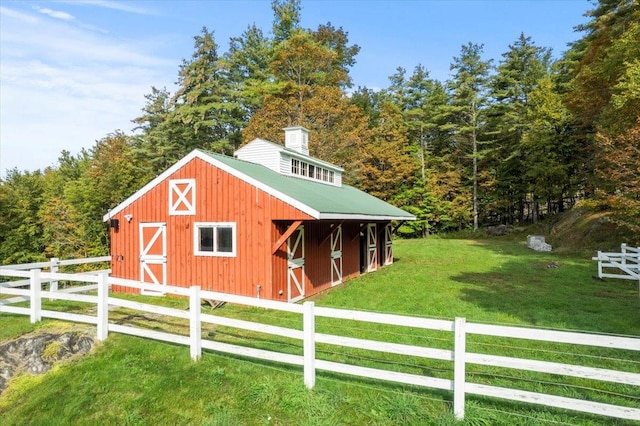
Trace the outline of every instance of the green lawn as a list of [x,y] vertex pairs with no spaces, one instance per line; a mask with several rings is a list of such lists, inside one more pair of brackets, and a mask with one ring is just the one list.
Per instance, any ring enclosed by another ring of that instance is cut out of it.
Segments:
[[[83,424],[144,425],[173,424],[244,425],[458,425],[451,413],[451,393],[318,372],[315,390],[304,389],[301,368],[205,352],[197,364],[189,360],[189,348],[138,338],[113,334],[89,356],[59,365],[44,376],[21,375],[0,397],[0,425],[44,424],[49,425]],[[595,279],[596,263],[586,259],[534,252],[517,243],[496,239],[479,241],[430,239],[396,241],[395,265],[357,279],[313,298],[317,305],[449,319],[460,316],[470,321],[593,331],[639,336],[640,332],[640,304],[636,282],[611,280],[601,282]],[[628,405],[640,404],[640,388],[565,378],[569,386],[556,385],[552,376],[469,365],[467,380],[536,391],[546,390],[560,395]],[[469,336],[468,350],[512,356],[530,357],[640,372],[639,354],[475,336]],[[634,423],[484,398],[468,397],[464,425],[615,424]],[[451,334],[318,318],[317,331],[434,347],[451,348]],[[437,377],[451,378],[450,363],[317,345],[318,357]],[[300,342],[221,327],[206,327],[202,333],[210,339],[299,354]],[[226,305],[214,313],[300,329],[301,322],[299,315]],[[0,315],[0,341],[35,329],[26,316]],[[165,330],[179,330],[186,325],[175,320],[168,324],[139,320],[142,325]],[[186,309],[186,299],[144,299]],[[44,321],[37,328],[60,327],[60,322]],[[126,317],[127,312],[113,312],[118,319]]]

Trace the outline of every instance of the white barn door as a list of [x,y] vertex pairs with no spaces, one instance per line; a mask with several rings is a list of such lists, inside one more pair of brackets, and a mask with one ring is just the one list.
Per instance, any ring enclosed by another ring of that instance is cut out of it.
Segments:
[[377,241],[377,227],[375,223],[371,223],[367,225],[367,237],[366,241],[367,261],[367,272],[377,271],[378,258]]
[[140,281],[146,283],[154,284],[158,286],[158,291],[148,291],[142,290],[142,294],[153,295],[158,295],[163,293],[163,288],[166,284],[167,270],[167,254],[166,223],[141,223],[139,226],[140,248],[140,254],[139,258],[140,264]]
[[332,286],[342,283],[343,275],[342,246],[342,225],[338,225],[338,227],[332,232],[331,237],[331,282]]
[[305,268],[304,264],[305,260],[304,247],[304,226],[300,225],[298,229],[291,234],[287,241],[288,274],[287,285],[289,302],[295,302],[304,298],[305,294],[305,284],[304,280],[305,274]]
[[393,262],[393,252],[392,229],[392,225],[388,223],[385,227],[384,256],[385,254],[384,265],[391,265]]

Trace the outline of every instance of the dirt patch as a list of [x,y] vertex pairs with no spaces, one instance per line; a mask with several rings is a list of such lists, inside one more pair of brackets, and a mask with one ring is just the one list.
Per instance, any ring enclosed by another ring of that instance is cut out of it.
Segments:
[[25,336],[0,344],[0,394],[4,391],[12,378],[21,373],[42,374],[50,370],[55,363],[71,358],[77,355],[89,353],[94,345],[94,330],[88,331],[44,332]]
[[535,262],[531,264],[532,266],[533,267],[538,269],[541,268],[551,269],[555,269],[559,268],[560,264],[557,262]]

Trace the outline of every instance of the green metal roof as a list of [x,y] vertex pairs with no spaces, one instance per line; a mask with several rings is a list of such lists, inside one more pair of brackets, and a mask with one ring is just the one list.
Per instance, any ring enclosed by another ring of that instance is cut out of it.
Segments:
[[201,151],[205,154],[244,175],[263,184],[277,192],[282,194],[318,212],[321,218],[333,219],[368,218],[382,220],[414,220],[415,216],[386,202],[349,185],[336,186],[288,176],[282,175],[264,166],[218,154]]

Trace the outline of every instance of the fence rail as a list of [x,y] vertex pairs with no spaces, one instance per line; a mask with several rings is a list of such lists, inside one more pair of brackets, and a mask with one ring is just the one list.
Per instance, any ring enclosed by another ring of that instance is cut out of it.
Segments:
[[[12,306],[14,302],[0,304],[0,312],[30,316],[32,323],[46,317],[97,325],[97,340],[105,340],[109,333],[119,333],[189,346],[192,359],[199,360],[203,349],[303,367],[304,384],[313,389],[317,370],[445,390],[453,393],[453,410],[456,418],[463,419],[466,395],[479,395],[564,409],[628,420],[640,420],[640,409],[634,406],[625,406],[471,382],[468,380],[467,365],[480,365],[574,377],[633,386],[640,390],[640,373],[537,360],[469,352],[466,348],[468,335],[480,335],[577,345],[640,352],[640,338],[471,323],[460,317],[452,321],[314,306],[312,301],[300,305],[207,291],[202,291],[197,285],[190,288],[163,286],[164,293],[189,297],[189,311],[121,299],[109,296],[109,286],[116,285],[145,290],[156,290],[155,285],[110,277],[105,273],[64,274],[40,271],[0,268],[0,276],[29,277],[29,288],[15,288],[0,285],[0,294],[16,295],[29,302],[29,307]],[[335,335],[316,332],[315,320],[319,317],[329,318],[445,332],[452,337],[452,350]],[[451,362],[452,379],[448,379],[344,363],[317,358],[316,344],[322,344]],[[203,323],[269,334],[302,342],[302,355],[290,354],[201,338]],[[302,330],[265,324],[202,313],[201,303],[203,299],[213,300],[298,314],[302,316]],[[109,322],[109,307],[118,307],[186,320],[189,324],[188,336]],[[96,306],[96,315],[88,315],[42,309],[42,298],[89,303]],[[80,294],[69,289],[42,291],[42,283],[51,280],[66,280],[88,284],[77,288],[98,294]],[[3,303],[11,299],[0,299]]]
[[608,278],[631,280],[638,280],[638,293],[640,299],[640,247],[633,247],[626,244],[621,244],[620,252],[606,252],[598,251],[596,256],[591,259],[598,262],[598,279]]

